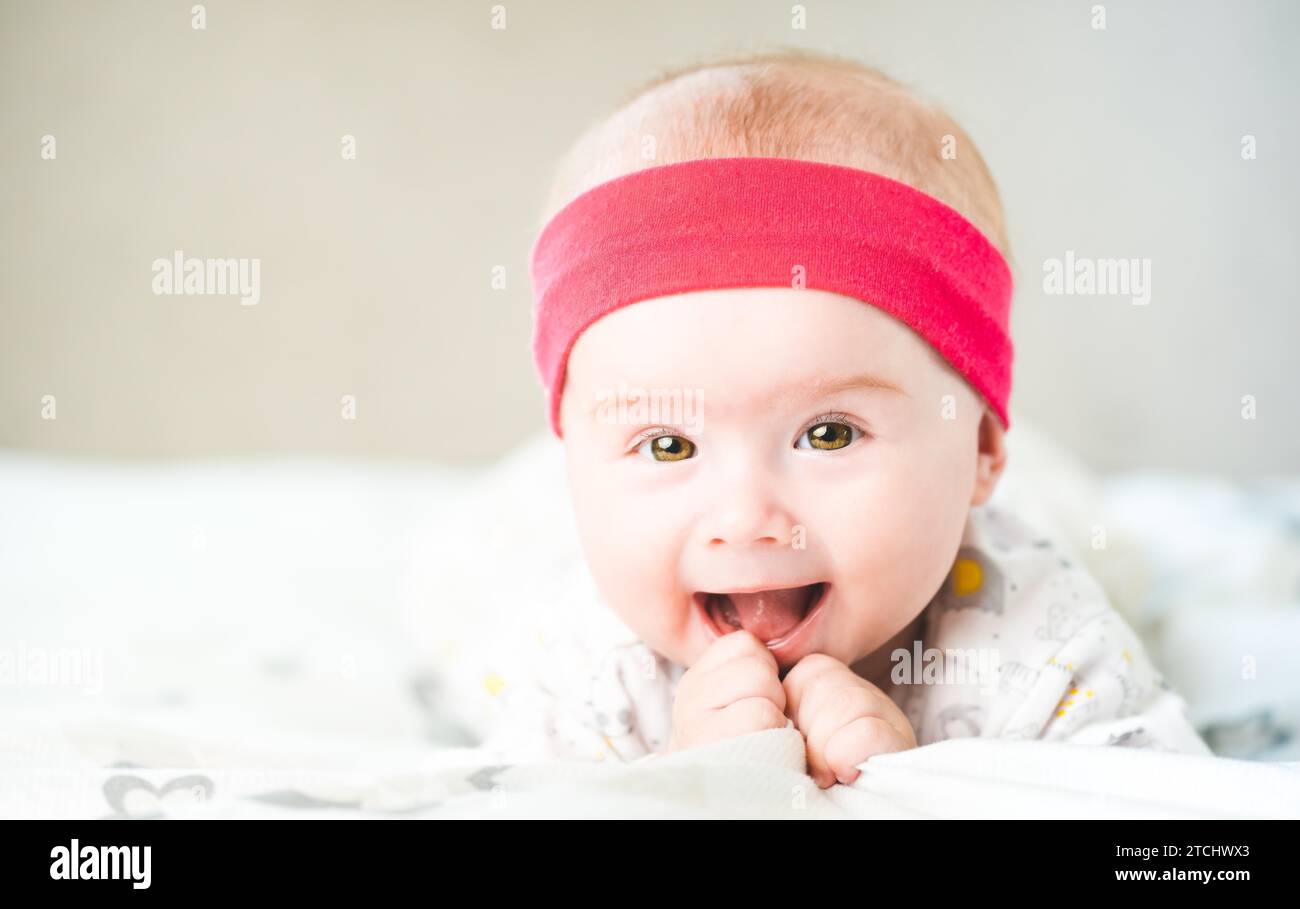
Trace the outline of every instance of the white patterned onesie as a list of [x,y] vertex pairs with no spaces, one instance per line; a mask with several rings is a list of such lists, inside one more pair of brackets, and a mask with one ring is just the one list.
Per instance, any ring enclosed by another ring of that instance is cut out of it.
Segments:
[[[1188,721],[1186,704],[1153,666],[1135,632],[1111,606],[1098,583],[1043,536],[1004,510],[988,505],[972,508],[954,564],[940,591],[925,609],[921,644],[894,662],[888,695],[905,711],[921,746],[949,738],[979,736],[1149,748],[1204,755],[1212,753]],[[652,652],[599,598],[585,566],[578,564],[550,591],[512,622],[507,646],[460,661],[452,698],[484,739],[483,745],[503,763],[558,759],[639,761],[662,751],[670,738],[673,697],[684,667]]]

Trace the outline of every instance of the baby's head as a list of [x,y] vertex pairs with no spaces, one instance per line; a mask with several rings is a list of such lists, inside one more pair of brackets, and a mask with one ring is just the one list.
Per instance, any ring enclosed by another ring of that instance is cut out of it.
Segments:
[[[920,190],[927,200],[901,186],[900,206],[920,206],[921,219],[951,216],[930,253],[981,264],[938,275],[903,260],[872,278],[881,297],[831,292],[818,279],[840,269],[839,289],[863,272],[841,263],[876,254],[874,240],[827,251],[825,242],[790,263],[779,249],[713,250],[695,266],[729,277],[599,310],[601,295],[588,293],[565,332],[540,323],[536,347],[569,352],[550,377],[553,427],[564,438],[570,490],[587,563],[604,600],[653,650],[689,667],[721,633],[743,626],[768,643],[784,672],[809,653],[827,653],[873,678],[890,648],[906,641],[952,567],[970,508],[988,500],[1004,466],[1005,396],[1009,387],[1011,348],[996,301],[985,314],[923,313],[928,340],[895,315],[946,296],[955,281],[967,295],[1010,298],[1003,216],[994,182],[971,142],[955,122],[880,73],[856,63],[797,51],[729,59],[674,73],[641,90],[624,107],[586,132],[564,160],[545,214],[546,222],[587,192],[633,172],[706,159],[793,159],[871,172]],[[647,263],[632,259],[599,263],[587,274],[625,290],[629,267],[647,287],[686,287],[651,254]],[[791,184],[745,171],[716,203],[716,213],[748,204],[745,188]],[[632,220],[652,234],[660,217],[653,200],[673,196],[672,183],[617,196],[651,203]],[[730,279],[742,258],[752,275],[771,254],[774,279],[755,287]],[[989,366],[963,341],[973,327],[1000,341]],[[889,203],[870,218],[845,197],[850,225],[893,216]],[[640,237],[610,228],[614,243],[634,254]],[[673,256],[695,243],[694,226],[675,234]],[[929,240],[924,232],[898,244],[904,258]],[[704,170],[692,177],[705,191],[726,175]],[[737,243],[767,223],[760,219],[736,226]],[[600,230],[610,219],[592,214],[581,229]],[[846,170],[809,179],[850,179]]]

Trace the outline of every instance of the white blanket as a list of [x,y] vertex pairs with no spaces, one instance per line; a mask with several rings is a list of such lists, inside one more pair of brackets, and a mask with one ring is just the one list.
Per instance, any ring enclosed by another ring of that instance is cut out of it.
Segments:
[[[226,730],[183,732],[125,719],[113,723],[59,723],[59,733],[103,754],[115,746],[152,762],[146,769],[123,761],[120,766],[13,770],[0,774],[0,800],[5,816],[79,818],[407,817],[802,818],[1292,818],[1300,816],[1300,764],[1269,764],[1124,748],[984,739],[957,739],[870,759],[854,784],[819,789],[805,773],[803,739],[793,728],[760,732],[632,765],[592,762],[503,765],[482,764],[472,749],[391,748],[372,750],[348,768],[322,766],[321,752],[347,748],[343,741],[324,737],[312,744],[260,731],[256,748],[235,756]],[[167,766],[186,754],[201,756],[197,763]],[[20,727],[27,736],[39,723]]]

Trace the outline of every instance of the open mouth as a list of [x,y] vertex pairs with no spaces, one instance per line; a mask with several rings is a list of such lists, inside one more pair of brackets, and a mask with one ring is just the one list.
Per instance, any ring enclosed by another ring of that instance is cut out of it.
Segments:
[[697,592],[694,596],[707,619],[720,636],[744,628],[770,647],[779,646],[803,628],[824,603],[830,585],[824,581],[798,587],[727,593]]

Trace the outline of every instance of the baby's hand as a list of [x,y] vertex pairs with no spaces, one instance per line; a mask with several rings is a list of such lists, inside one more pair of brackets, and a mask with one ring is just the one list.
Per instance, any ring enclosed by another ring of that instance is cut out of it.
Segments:
[[861,774],[856,765],[877,754],[917,748],[914,731],[900,708],[878,687],[857,675],[844,663],[828,655],[818,653],[806,656],[790,669],[783,682],[789,714],[805,738],[809,773],[822,789],[838,782],[850,784]]
[[786,694],[778,674],[778,663],[766,646],[748,631],[738,630],[716,639],[693,666],[684,672],[678,683],[674,701],[669,752],[766,729],[787,727]]

